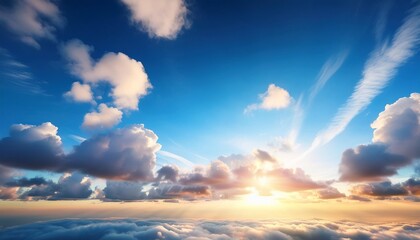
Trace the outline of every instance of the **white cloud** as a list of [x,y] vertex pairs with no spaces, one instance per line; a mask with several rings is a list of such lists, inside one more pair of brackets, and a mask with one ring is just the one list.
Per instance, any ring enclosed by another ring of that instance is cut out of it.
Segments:
[[326,144],[334,138],[344,130],[353,118],[369,105],[374,98],[379,94],[392,78],[396,75],[398,68],[408,60],[415,53],[415,49],[420,41],[420,4],[412,10],[410,15],[405,20],[394,36],[390,44],[385,44],[378,48],[371,55],[364,67],[362,79],[359,81],[352,94],[348,99],[345,105],[341,107],[328,127],[317,135],[310,148],[307,152],[311,151],[317,147]]
[[131,20],[140,25],[141,28],[148,33],[150,37],[155,37],[171,39],[176,38],[181,29],[188,26],[186,16],[188,11],[183,0],[121,0],[128,8],[131,13]]
[[82,84],[78,82],[74,82],[72,85],[72,86],[71,90],[65,93],[64,96],[76,102],[93,102],[93,94],[90,85],[86,84]]
[[261,101],[260,103],[252,104],[246,107],[244,111],[246,113],[248,113],[258,109],[270,110],[286,108],[291,104],[292,98],[288,92],[284,89],[279,87],[274,84],[270,84],[268,87],[267,91],[264,93],[259,95],[259,97]]
[[122,112],[116,108],[110,107],[103,103],[98,106],[98,112],[93,112],[87,113],[84,117],[83,125],[82,126],[86,128],[108,128],[112,127],[120,122],[122,118]]
[[62,49],[63,55],[67,58],[70,63],[71,69],[73,74],[81,78],[84,82],[94,87],[96,83],[103,82],[109,83],[112,86],[111,93],[115,105],[118,109],[137,110],[140,98],[148,94],[148,90],[152,87],[142,64],[142,63],[130,58],[123,53],[115,53],[111,52],[106,54],[96,62],[90,58],[90,54],[91,48],[78,40],[72,40],[65,45]]
[[48,0],[20,0],[18,1],[12,1],[13,3],[10,8],[0,8],[0,22],[3,22],[9,29],[12,32],[19,37],[21,41],[29,45],[38,49],[41,48],[37,40],[43,38],[53,40],[55,39],[54,33],[57,27],[61,27],[63,25],[64,21],[58,8],[56,5]]

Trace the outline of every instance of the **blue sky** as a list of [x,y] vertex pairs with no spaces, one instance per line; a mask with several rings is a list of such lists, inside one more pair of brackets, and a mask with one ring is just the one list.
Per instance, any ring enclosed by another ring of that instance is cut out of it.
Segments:
[[[371,125],[386,106],[419,90],[420,58],[416,44],[410,49],[411,53],[394,68],[395,74],[354,117],[344,130],[322,145],[311,148],[316,137],[327,128],[352,94],[358,83],[363,77],[363,71],[376,50],[391,45],[395,35],[417,4],[411,1],[266,1],[262,3],[255,1],[185,1],[187,12],[184,24],[174,38],[152,36],[130,18],[130,10],[121,1],[99,1],[54,1],[60,11],[63,23],[56,28],[53,39],[37,38],[38,48],[19,41],[19,34],[10,29],[4,21],[0,27],[1,35],[0,136],[9,136],[9,126],[19,123],[35,125],[50,122],[57,126],[66,152],[71,152],[74,145],[80,144],[73,136],[87,138],[135,124],[141,124],[155,132],[164,151],[178,155],[198,165],[205,165],[223,155],[251,153],[255,149],[262,149],[279,158],[284,166],[299,167],[316,179],[334,179],[339,177],[338,167],[344,150],[373,141]],[[81,127],[85,114],[96,110],[100,102],[112,105],[113,98],[109,95],[110,86],[105,84],[95,86],[96,104],[74,102],[63,96],[71,87],[73,82],[82,82],[81,78],[73,73],[61,51],[74,38],[93,48],[89,54],[95,62],[108,52],[122,53],[142,63],[152,86],[147,95],[140,98],[137,110],[122,109],[122,120],[110,127],[97,129]],[[258,109],[247,113],[243,111],[251,104],[258,104],[260,95],[267,91],[270,84],[286,90],[290,96],[290,105],[276,109]],[[289,135],[290,131],[300,126],[300,130],[294,142],[296,148],[291,152],[282,151],[276,141]],[[309,97],[327,63],[336,63],[337,67],[312,99]],[[167,156],[162,156],[157,152],[158,164],[183,164]],[[412,175],[412,165],[407,165],[398,175],[406,179]],[[295,112],[299,108],[303,115],[302,124],[298,124]],[[29,74],[25,79],[8,75],[19,72]],[[28,176],[49,175],[49,172],[28,172]],[[11,61],[20,63],[25,66],[10,65]],[[4,8],[14,5],[6,1]]]

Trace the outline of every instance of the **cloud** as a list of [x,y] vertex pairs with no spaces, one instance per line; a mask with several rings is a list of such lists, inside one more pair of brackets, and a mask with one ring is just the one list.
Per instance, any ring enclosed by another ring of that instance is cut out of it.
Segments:
[[62,46],[61,51],[64,56],[69,61],[71,70],[74,75],[80,78],[88,85],[95,86],[102,81],[111,85],[111,95],[114,101],[114,105],[119,109],[132,110],[137,110],[140,98],[144,97],[152,86],[149,81],[148,77],[141,62],[132,59],[123,53],[107,53],[100,59],[96,63],[91,57],[89,52],[93,49],[86,45],[79,40],[73,40]]
[[413,93],[408,97],[400,98],[395,103],[385,106],[385,110],[379,114],[378,118],[370,125],[374,129],[373,136],[373,142],[383,143],[389,145],[388,150],[393,153],[402,155],[411,158],[420,158],[420,93]]
[[259,97],[261,101],[260,103],[252,104],[246,107],[244,111],[244,113],[249,113],[255,110],[261,109],[266,110],[275,110],[279,109],[286,108],[291,104],[292,98],[288,92],[284,89],[279,87],[274,84],[270,84],[266,92],[260,95],[259,96]]
[[260,149],[255,149],[257,150],[254,150],[253,154],[255,158],[263,162],[276,163],[277,163],[277,160],[267,152]]
[[324,182],[317,182],[311,179],[312,178],[308,175],[300,168],[295,169],[279,168],[267,172],[267,180],[274,189],[279,191],[288,192],[305,191],[303,190],[319,189],[327,187],[327,184]]
[[11,167],[35,170],[56,170],[63,164],[64,156],[62,148],[61,138],[57,134],[58,128],[48,121],[38,126],[31,125],[17,124],[11,126],[9,136],[0,140],[0,164]]
[[139,200],[145,199],[147,197],[146,193],[142,191],[143,187],[141,183],[136,182],[118,181],[107,181],[106,186],[103,191],[104,193],[104,197],[108,200],[128,201]]
[[265,221],[189,221],[118,219],[107,220],[93,219],[64,219],[46,222],[41,222],[4,229],[0,234],[0,238],[9,240],[20,239],[30,235],[32,240],[67,239],[77,239],[83,237],[94,240],[99,239],[222,239],[345,239],[416,239],[420,232],[420,223],[402,223],[370,224],[347,221],[304,220],[296,221],[277,220]]
[[393,184],[389,181],[385,181],[383,182],[371,183],[367,184],[359,185],[354,186],[351,190],[353,194],[361,195],[376,196],[397,196],[408,195],[409,192],[406,190],[402,184]]
[[79,171],[94,176],[108,179],[129,180],[147,180],[152,181],[155,179],[152,171],[155,166],[156,158],[156,152],[160,149],[161,145],[156,142],[158,138],[156,134],[142,125],[134,125],[124,128],[93,136],[74,147],[73,151],[65,155],[62,148],[61,139],[57,134],[58,128],[51,123],[47,122],[38,126],[18,124],[12,125],[9,137],[6,137],[0,140],[0,164],[6,166],[25,169],[38,170],[47,170],[56,172]]
[[371,200],[369,198],[363,197],[356,195],[351,195],[347,197],[347,199],[352,200],[354,200],[362,202],[370,202]]
[[44,178],[40,177],[36,177],[28,179],[29,178],[23,177],[25,178],[15,179],[11,180],[5,183],[4,186],[9,187],[30,187],[36,185],[48,184],[47,183],[47,182]]
[[345,197],[345,194],[344,194],[340,192],[335,188],[331,187],[327,187],[329,188],[322,189],[317,191],[317,194],[318,198],[323,199],[333,199]]
[[382,180],[386,177],[391,176],[396,174],[398,169],[411,163],[411,159],[403,156],[387,152],[387,146],[382,144],[370,144],[368,145],[360,145],[354,149],[348,149],[343,152],[339,170],[341,175],[339,180],[346,181],[364,181],[368,180],[373,181]]
[[399,168],[412,164],[414,159],[420,157],[420,94],[416,93],[412,93],[409,97],[400,98],[395,103],[386,106],[384,111],[380,113],[378,117],[370,126],[374,129],[373,136],[373,143],[366,145],[360,145],[354,149],[348,149],[343,153],[340,165],[341,180],[346,181],[381,180],[386,177],[396,174]]
[[0,47],[0,73],[2,76],[2,78],[12,85],[19,88],[19,90],[23,90],[26,93],[37,95],[47,95],[42,87],[42,83],[34,79],[33,75],[29,67],[21,62],[15,59],[15,57],[6,49]]
[[55,40],[54,31],[55,33],[57,27],[62,27],[64,23],[64,20],[57,6],[52,2],[48,0],[26,0],[28,1],[19,0],[17,1],[12,1],[13,4],[9,7],[0,6],[0,21],[24,43],[38,49],[40,48],[38,41],[41,39]]
[[49,200],[65,200],[86,199],[90,197],[93,192],[91,189],[91,181],[86,176],[76,172],[71,174],[63,174],[59,179],[57,183],[52,182],[51,180],[47,181],[44,180],[44,182],[31,187],[29,190],[22,193],[19,198],[27,200],[42,200],[40,199]]
[[175,39],[184,26],[188,28],[189,24],[186,18],[188,10],[187,9],[184,0],[121,0],[131,13],[131,20],[140,26],[140,28],[148,33],[150,37],[171,39]]
[[157,173],[157,180],[162,181],[162,180],[166,180],[174,182],[177,182],[177,179],[179,174],[179,170],[177,166],[164,166],[158,170]]
[[322,131],[317,135],[308,151],[311,151],[317,147],[326,144],[343,131],[355,116],[356,116],[369,105],[374,98],[379,94],[388,83],[397,73],[398,68],[402,66],[416,51],[416,47],[420,41],[420,5],[417,5],[411,10],[409,15],[397,31],[394,36],[390,44],[385,43],[377,48],[370,56],[365,65],[363,72],[363,76],[356,86],[352,94],[347,100],[344,106],[341,107],[328,127]]
[[117,108],[109,107],[105,104],[101,103],[98,107],[98,112],[92,112],[88,113],[84,116],[84,120],[82,125],[84,128],[93,129],[103,128],[102,129],[110,128],[116,125],[121,122],[122,117],[123,113],[119,110]]
[[93,94],[90,85],[86,84],[82,84],[78,82],[74,82],[72,85],[72,86],[71,90],[65,93],[64,96],[69,99],[76,102],[93,102]]
[[309,102],[312,102],[315,97],[324,86],[327,82],[339,69],[342,65],[346,59],[348,55],[348,50],[346,50],[341,52],[335,56],[330,57],[324,64],[321,69],[317,77],[317,81],[316,83],[311,90],[309,96]]
[[88,139],[77,146],[74,149],[67,157],[68,168],[80,171],[93,176],[109,179],[120,180],[150,180],[154,179],[152,170],[155,166],[156,158],[156,152],[162,147],[157,142],[158,138],[156,134],[142,125],[133,125],[128,127],[111,131],[105,134],[100,134]]

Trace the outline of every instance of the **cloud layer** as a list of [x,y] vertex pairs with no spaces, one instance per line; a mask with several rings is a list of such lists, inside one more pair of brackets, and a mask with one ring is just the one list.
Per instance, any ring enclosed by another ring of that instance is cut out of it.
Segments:
[[138,24],[140,28],[148,33],[150,37],[164,38],[169,39],[175,39],[183,27],[188,27],[188,23],[186,17],[188,11],[184,0],[121,0],[124,5],[128,8],[131,14],[131,21]]
[[122,220],[74,219],[43,222],[8,228],[0,232],[0,238],[9,240],[20,239],[30,235],[32,240],[67,239],[74,239],[87,238],[92,240],[119,239],[133,240],[138,239],[222,239],[282,239],[286,240],[297,239],[417,239],[420,234],[420,223],[365,224],[347,221],[340,221],[332,222],[320,220],[272,221],[206,221],[180,221],[121,219]]

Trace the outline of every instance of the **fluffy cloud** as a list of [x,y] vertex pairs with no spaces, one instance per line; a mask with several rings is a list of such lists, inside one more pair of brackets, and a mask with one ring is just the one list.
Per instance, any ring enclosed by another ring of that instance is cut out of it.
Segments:
[[146,197],[146,193],[142,191],[144,189],[143,188],[142,184],[136,182],[116,181],[107,181],[106,186],[103,191],[105,199],[109,200],[128,201],[138,200],[145,199]]
[[149,180],[154,179],[152,171],[155,165],[156,159],[156,152],[160,149],[161,145],[157,143],[158,138],[156,134],[142,125],[133,125],[122,129],[117,129],[106,134],[101,134],[88,139],[77,146],[74,149],[67,157],[67,163],[70,168],[95,176],[108,179],[127,180]]
[[164,180],[168,180],[173,182],[177,182],[177,179],[179,174],[179,170],[177,166],[164,166],[158,170],[157,173],[157,180],[161,181]]
[[382,144],[370,144],[368,145],[361,145],[354,149],[348,149],[343,153],[339,170],[341,174],[340,180],[345,181],[364,181],[368,180],[372,181],[381,180],[388,176],[396,174],[398,169],[411,163],[411,159],[400,155],[389,153],[387,151],[387,146]]
[[408,239],[417,239],[420,233],[420,223],[408,223],[369,224],[346,221],[338,221],[332,222],[320,220],[282,221],[220,221],[185,221],[124,219],[114,220],[82,219],[69,219],[35,223],[4,229],[0,234],[0,238],[9,240],[20,239],[30,235],[33,240],[41,239],[45,240],[54,239],[69,239],[88,238],[93,240],[100,239],[286,239]]
[[103,82],[110,84],[112,88],[111,93],[115,106],[119,109],[136,110],[138,109],[139,99],[147,94],[149,89],[152,87],[142,64],[142,63],[130,58],[123,53],[107,53],[100,59],[96,63],[90,56],[90,52],[92,48],[84,44],[78,40],[72,40],[62,47],[62,53],[67,59],[69,61],[72,73],[83,80],[84,82],[92,85],[93,86],[98,83]]
[[74,82],[70,91],[67,92],[63,95],[67,98],[76,102],[93,102],[93,94],[90,85],[86,84],[82,84],[78,82]]
[[44,181],[43,183],[35,185],[27,191],[21,194],[19,198],[28,200],[29,199],[40,200],[38,199],[54,200],[77,199],[85,199],[91,196],[92,192],[91,187],[91,181],[86,176],[76,172],[72,174],[65,174],[61,176],[57,183],[50,181]]
[[0,140],[0,164],[7,166],[26,169],[37,170],[57,170],[63,163],[64,154],[62,148],[61,138],[57,134],[58,128],[49,122],[37,126],[20,124],[11,125],[9,137],[6,137]]
[[[142,125],[134,125],[121,129],[117,129],[104,134],[96,135],[76,146],[72,152],[65,155],[62,149],[60,137],[57,134],[58,128],[49,122],[36,126],[19,124],[11,126],[10,136],[0,140],[0,165],[26,169],[39,170],[48,170],[57,172],[72,171],[80,171],[90,175],[108,179],[129,180],[145,180],[154,181],[154,176],[152,171],[155,165],[156,157],[156,152],[162,147],[157,142],[158,138],[154,132],[146,128]],[[7,172],[4,168],[0,168],[2,176],[6,176]]]
[[121,0],[130,11],[132,21],[140,25],[141,28],[148,33],[150,37],[154,37],[170,39],[175,39],[183,27],[187,27],[188,25],[186,17],[188,11],[185,4],[184,0]]
[[393,184],[389,181],[385,181],[383,182],[366,184],[362,185],[357,185],[352,188],[352,193],[359,195],[380,196],[392,196],[407,195],[408,191],[406,190],[402,184]]
[[408,97],[400,98],[394,103],[386,106],[384,111],[380,113],[378,117],[370,126],[374,129],[373,136],[373,141],[383,143],[389,145],[388,150],[393,153],[402,155],[411,158],[420,158],[420,93],[413,93]]
[[3,22],[9,29],[12,32],[19,37],[22,42],[39,49],[40,47],[38,40],[41,39],[47,39],[54,40],[55,38],[54,34],[56,27],[60,27],[63,25],[64,21],[58,8],[56,5],[48,0],[19,0],[15,1],[11,1],[11,5],[10,8],[0,6],[0,22]]
[[270,84],[267,91],[259,96],[261,102],[257,104],[252,104],[246,107],[245,111],[243,112],[248,113],[258,109],[268,110],[272,110],[286,108],[291,104],[292,98],[288,92],[284,89],[279,87],[274,84]]
[[414,158],[420,158],[420,94],[413,93],[408,97],[401,98],[394,103],[386,106],[384,111],[380,113],[377,119],[373,122],[371,126],[374,130],[372,144],[358,146],[354,149],[348,149],[343,153],[340,165],[341,180],[348,181],[382,180],[386,177],[396,174],[397,170],[412,163]]
[[117,108],[109,107],[105,104],[101,103],[98,107],[98,112],[92,112],[88,113],[84,116],[84,120],[82,126],[85,128],[93,129],[102,128],[102,129],[106,128],[110,128],[117,124],[121,122],[122,116],[123,113],[119,110]]

